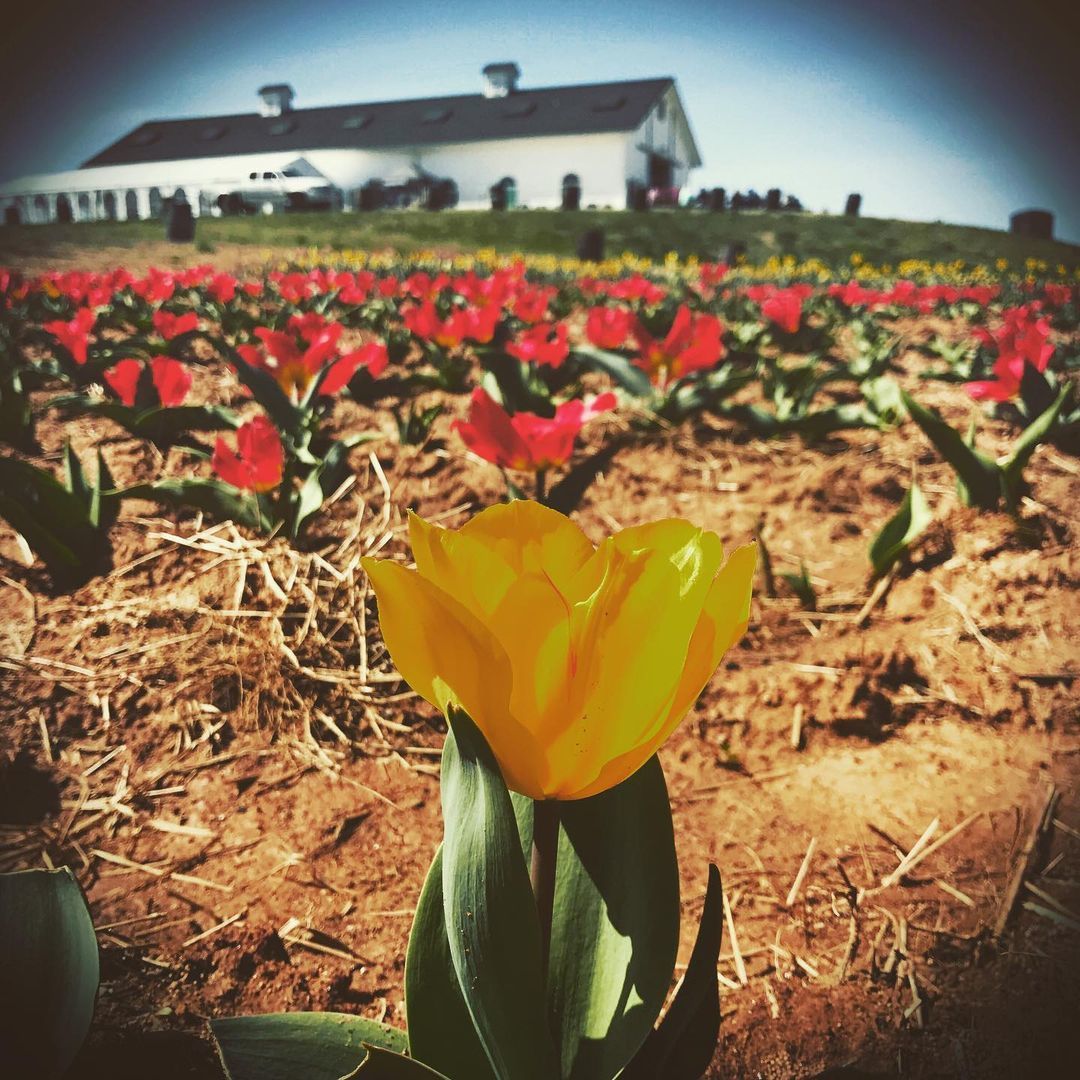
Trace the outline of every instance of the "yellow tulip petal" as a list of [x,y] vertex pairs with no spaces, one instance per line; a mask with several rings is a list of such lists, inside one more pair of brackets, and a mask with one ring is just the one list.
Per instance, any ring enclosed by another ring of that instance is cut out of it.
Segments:
[[[533,733],[544,727],[544,716],[551,708],[565,714],[571,609],[542,563],[569,550],[570,559],[557,564],[556,572],[565,576],[580,556],[581,549],[552,534],[540,532],[536,541],[511,539],[497,542],[496,550],[490,538],[465,528],[456,532],[434,527],[413,516],[410,523],[411,540],[419,573],[459,601],[488,628],[507,653],[514,674],[511,710],[515,718]],[[506,513],[507,507],[496,507],[503,512],[494,518],[504,534],[509,534],[523,521],[536,523],[541,529],[554,519],[566,522],[562,516],[538,506],[542,512]],[[520,564],[513,569],[502,559],[503,552],[517,555]],[[532,558],[519,559],[532,546]],[[575,525],[572,530],[580,541],[584,539]],[[585,541],[590,556],[593,547]]]
[[698,623],[692,637],[680,683],[667,714],[658,717],[655,726],[645,734],[645,740],[655,747],[663,743],[689,710],[711,678],[724,654],[743,636],[748,622],[757,552],[756,543],[739,547],[730,556],[713,581]]
[[747,627],[757,553],[756,544],[740,546],[730,556],[712,583],[700,619],[692,637],[682,678],[669,708],[661,718],[659,725],[641,744],[607,762],[594,780],[577,791],[573,797],[584,798],[609,789],[629,777],[659,749],[683,719],[715,671],[723,656],[741,637]]
[[501,767],[508,786],[522,793],[542,797],[546,770],[542,749],[530,732],[512,716],[510,708],[512,673],[506,653],[496,638],[466,607],[420,575],[388,560],[364,559],[363,564],[378,598],[381,634],[400,674],[416,692],[439,708],[446,708],[445,685],[484,733]]
[[559,591],[563,591],[583,564],[594,554],[594,547],[577,524],[559,512],[529,500],[517,500],[487,508],[460,529],[459,534],[475,539],[494,552],[518,573],[544,572]]
[[428,524],[414,514],[409,514],[410,540],[418,572],[466,607],[478,619],[485,621],[498,606],[518,575],[516,570],[487,545],[468,536],[462,531],[452,531]]
[[690,643],[723,554],[717,537],[683,522],[664,522],[612,538],[609,568],[594,600],[587,607],[577,659],[580,706],[569,714],[560,730],[544,733],[551,742],[550,756],[552,774],[562,795],[592,783],[606,762],[637,747],[661,715],[666,715],[680,685]]

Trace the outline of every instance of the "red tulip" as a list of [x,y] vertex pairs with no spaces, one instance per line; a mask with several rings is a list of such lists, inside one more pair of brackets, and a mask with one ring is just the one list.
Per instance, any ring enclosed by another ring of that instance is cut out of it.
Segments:
[[185,364],[171,357],[158,355],[150,360],[152,379],[161,407],[172,408],[182,405],[190,390],[192,383],[192,377],[189,369]]
[[150,267],[145,278],[132,281],[131,286],[134,293],[150,303],[161,304],[172,298],[176,287],[176,277],[171,273]]
[[514,342],[506,346],[506,352],[524,362],[531,362],[558,368],[569,356],[568,332],[565,323],[540,323],[535,326],[523,331]]
[[290,317],[287,324],[288,328],[293,331],[302,339],[310,344],[328,327],[328,320],[323,316],[315,312],[309,312],[302,314],[295,314]]
[[297,304],[311,296],[313,291],[313,282],[305,275],[299,272],[284,273],[276,270],[268,275],[269,280],[274,283],[281,297],[288,303]]
[[468,421],[455,421],[452,427],[457,430],[468,448],[481,457],[505,468],[534,472],[564,464],[572,455],[575,439],[584,423],[601,413],[616,406],[615,394],[609,392],[598,396],[587,403],[578,399],[561,404],[552,419],[522,412],[511,416],[480,387],[472,393]]
[[261,328],[256,329],[255,334],[263,343],[263,349],[248,345],[237,347],[238,353],[251,365],[268,371],[294,404],[304,397],[311,383],[320,371],[336,354],[338,339],[343,329],[340,324],[330,324],[323,328],[303,351],[297,346],[296,339],[288,333]]
[[762,315],[788,334],[794,334],[798,332],[802,316],[802,308],[803,298],[794,289],[782,289],[775,292],[761,303]]
[[[192,378],[189,370],[182,362],[167,356],[155,356],[149,362],[152,380],[161,407],[170,408],[182,405],[192,385]],[[135,407],[139,383],[144,367],[140,359],[126,358],[119,361],[103,375],[105,381],[125,406]]]
[[235,297],[238,285],[237,279],[232,275],[225,273],[217,273],[209,280],[206,287],[209,294],[215,301],[222,305],[230,303]]
[[466,340],[482,344],[490,343],[502,311],[497,306],[455,308],[444,321],[439,318],[433,302],[428,300],[418,307],[406,308],[402,314],[403,323],[413,335],[421,340],[433,342],[445,349],[457,348]]
[[964,385],[967,392],[974,400],[988,399],[1003,403],[1019,395],[1025,365],[1030,364],[1039,372],[1045,372],[1055,348],[1049,341],[1051,324],[1047,318],[1038,318],[1038,309],[1030,305],[1003,310],[1004,323],[994,332],[979,327],[975,332],[982,344],[997,349],[999,355],[992,368],[995,379],[970,382]]
[[515,317],[526,323],[537,323],[545,319],[550,299],[558,291],[552,287],[526,288],[518,294],[513,303],[512,312]]
[[602,283],[601,290],[611,298],[635,301],[640,301],[646,306],[653,306],[660,303],[667,295],[667,290],[639,274],[618,281]]
[[687,305],[681,305],[669,332],[663,341],[654,340],[639,322],[635,325],[634,334],[642,353],[634,362],[648,372],[653,383],[662,388],[670,382],[695,371],[711,368],[722,358],[726,351],[722,343],[723,324],[715,316],[704,314],[693,315]]
[[135,403],[138,384],[143,368],[141,361],[133,358],[127,358],[119,361],[110,369],[103,373],[104,380],[116,394],[124,405],[132,408]]
[[371,342],[354,351],[343,356],[332,364],[320,387],[320,395],[329,396],[337,392],[349,383],[359,368],[365,367],[372,378],[378,378],[388,365],[388,353],[385,344],[378,342]]
[[589,310],[586,326],[586,336],[593,345],[603,349],[615,349],[623,346],[634,327],[634,317],[627,309],[601,306]]
[[179,316],[159,308],[153,315],[152,322],[154,327],[166,342],[181,334],[190,332],[198,328],[198,316],[194,311]]
[[96,321],[96,313],[90,308],[80,308],[76,313],[74,319],[69,322],[58,320],[43,324],[43,329],[57,339],[71,354],[76,364],[82,365],[87,362],[88,336]]
[[263,343],[263,348],[248,344],[237,346],[237,352],[248,364],[270,373],[294,403],[303,399],[313,381],[326,366],[330,367],[319,388],[320,395],[327,396],[335,393],[348,383],[360,367],[366,367],[373,377],[377,377],[386,369],[388,357],[385,345],[379,342],[372,342],[342,356],[337,355],[338,341],[343,330],[342,324],[330,323],[317,314],[309,313],[302,316],[293,316],[288,323],[291,330],[297,331],[308,345],[302,349],[290,333],[260,328],[254,332]]
[[272,423],[264,416],[257,416],[238,428],[236,435],[237,450],[233,450],[222,435],[218,437],[212,457],[212,467],[220,478],[238,489],[259,492],[269,491],[280,484],[284,469],[284,453],[279,433]]

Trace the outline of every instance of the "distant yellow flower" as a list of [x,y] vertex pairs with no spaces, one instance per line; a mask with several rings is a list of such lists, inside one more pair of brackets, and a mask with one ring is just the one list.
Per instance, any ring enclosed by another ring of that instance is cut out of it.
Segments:
[[753,545],[738,547],[725,561],[718,536],[675,519],[625,529],[594,547],[575,522],[534,502],[518,501],[488,508],[455,532],[410,517],[410,537],[417,568],[413,571],[387,560],[363,560],[377,596],[382,634],[400,674],[421,696],[443,709],[455,701],[473,718],[489,742],[510,788],[534,799],[579,799],[605,791],[630,776],[654,754],[690,709],[726,651],[741,637],[747,625],[756,551]]

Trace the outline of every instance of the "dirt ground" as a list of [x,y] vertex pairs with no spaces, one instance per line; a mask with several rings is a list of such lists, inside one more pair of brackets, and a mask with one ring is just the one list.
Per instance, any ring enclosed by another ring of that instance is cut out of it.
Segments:
[[[1052,446],[1036,452],[1021,522],[957,506],[952,477],[915,430],[846,432],[807,448],[797,440],[759,441],[713,417],[659,434],[622,439],[627,421],[616,417],[589,428],[582,459],[609,446],[575,516],[595,540],[618,527],[677,514],[717,531],[728,546],[761,532],[778,576],[805,563],[818,594],[817,611],[804,611],[781,580],[771,598],[760,581],[748,632],[661,755],[675,809],[684,915],[680,962],[688,955],[711,859],[721,868],[729,909],[721,957],[723,1025],[712,1076],[773,1078],[829,1076],[1070,1076],[1080,1048],[1080,751],[1077,506],[1080,464]],[[390,413],[340,402],[333,422],[343,430],[380,430],[385,437],[352,452],[356,475],[298,551],[191,515],[163,519],[150,505],[128,506],[115,531],[113,570],[70,594],[56,594],[4,525],[0,534],[0,869],[70,863],[87,892],[102,948],[102,988],[94,1029],[72,1077],[218,1077],[204,1033],[205,1017],[260,1011],[336,1009],[403,1024],[403,963],[412,910],[441,833],[437,772],[444,722],[397,680],[378,636],[375,608],[357,561],[365,553],[406,558],[405,509],[453,526],[503,493],[498,470],[464,454],[444,415],[424,448],[398,446]],[[870,611],[867,544],[898,504],[914,467],[937,522]],[[39,429],[45,458],[53,461],[68,433],[78,451],[101,444],[119,483],[192,467],[176,450],[164,463],[103,420],[47,421]],[[970,408],[956,386],[920,382],[920,396],[959,424]],[[957,327],[925,318],[898,327],[911,343]],[[236,390],[209,368],[197,374],[208,397],[227,400]],[[1004,424],[984,422],[983,447],[1000,453],[1012,437]],[[925,833],[929,853],[898,879],[893,871]],[[906,352],[907,386],[925,359]]]

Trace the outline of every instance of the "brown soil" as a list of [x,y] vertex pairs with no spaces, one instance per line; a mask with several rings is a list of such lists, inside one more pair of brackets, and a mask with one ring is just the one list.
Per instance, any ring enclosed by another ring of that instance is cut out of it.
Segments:
[[[1079,1051],[1080,721],[1077,708],[1078,463],[1049,446],[1035,454],[1022,524],[956,506],[952,477],[914,430],[844,433],[816,446],[756,440],[709,418],[660,435],[627,438],[587,489],[576,517],[589,534],[676,514],[716,530],[728,544],[747,540],[759,522],[778,576],[805,563],[818,594],[818,612],[804,612],[781,580],[775,599],[758,590],[749,631],[662,755],[674,804],[683,889],[685,961],[700,909],[709,859],[720,865],[732,914],[721,957],[723,1028],[713,1076],[798,1078],[847,1067],[850,1075],[1056,1076]],[[103,949],[102,989],[95,1026],[73,1077],[216,1077],[218,1069],[203,1037],[205,1017],[260,1011],[333,1008],[403,1024],[403,963],[411,912],[441,831],[437,769],[444,723],[394,678],[357,559],[363,553],[405,554],[405,509],[455,525],[502,493],[498,470],[463,454],[443,416],[425,448],[399,447],[388,414],[340,402],[333,421],[343,430],[381,429],[386,438],[355,450],[356,481],[325,513],[300,551],[189,515],[169,520],[130,506],[116,529],[113,569],[71,594],[57,594],[0,525],[0,869],[70,863],[86,889]],[[869,593],[867,543],[896,507],[915,465],[938,520],[862,626],[857,615]],[[120,483],[193,467],[175,450],[165,464],[104,421],[42,424],[43,458],[53,461],[66,434],[80,451],[101,444]],[[1052,785],[1061,797],[1014,904],[1006,888]],[[967,825],[896,884],[880,885],[934,820],[938,836]],[[921,382],[921,396],[960,423],[967,408],[957,387]],[[619,434],[618,418],[589,430],[584,458]],[[982,445],[999,453],[1013,436],[1003,424],[985,423]],[[236,390],[204,370],[205,397],[227,400]],[[811,840],[817,848],[797,897],[785,903]],[[948,326],[925,319],[899,327],[912,340]],[[802,716],[799,749],[791,746],[794,715]]]

